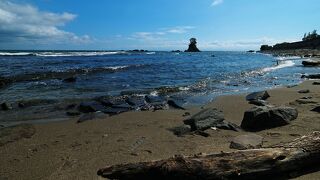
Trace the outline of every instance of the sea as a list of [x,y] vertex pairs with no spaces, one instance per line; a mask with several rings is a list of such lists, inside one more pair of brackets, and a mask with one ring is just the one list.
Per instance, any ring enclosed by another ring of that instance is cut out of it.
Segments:
[[[301,75],[320,72],[318,67],[303,67],[301,63],[303,59],[299,57],[276,57],[271,55],[258,53],[217,51],[195,53],[151,51],[136,52],[132,51],[0,51],[0,77],[12,80],[11,84],[0,89],[0,102],[17,102],[22,100],[43,99],[51,99],[55,100],[92,98],[109,95],[116,96],[128,93],[140,95],[158,95],[176,97],[184,100],[184,106],[200,105],[209,102],[222,95],[245,93],[268,89],[276,87],[298,84],[302,81]],[[71,83],[63,80],[70,77],[75,77],[76,81]]]

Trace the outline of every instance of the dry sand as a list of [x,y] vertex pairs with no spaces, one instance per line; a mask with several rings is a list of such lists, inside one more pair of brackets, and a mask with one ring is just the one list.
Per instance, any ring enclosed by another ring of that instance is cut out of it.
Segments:
[[[185,117],[181,116],[186,112],[193,114],[199,111],[202,107],[196,107],[185,110],[173,110],[150,112],[130,112],[100,120],[89,121],[79,124],[73,119],[68,121],[44,124],[30,125],[23,125],[13,128],[7,128],[0,131],[0,179],[99,179],[96,173],[99,168],[109,165],[132,162],[155,160],[170,157],[177,154],[190,155],[201,153],[217,153],[221,151],[234,151],[229,148],[230,141],[234,136],[248,133],[223,130],[206,130],[212,136],[206,137],[195,135],[187,135],[183,137],[177,137],[168,129],[182,124]],[[316,112],[310,112],[312,108],[320,105],[320,85],[312,85],[312,81],[307,81],[296,87],[272,89],[268,91],[271,96],[267,101],[277,105],[287,105],[297,108],[300,116],[289,125],[259,132],[257,134],[264,136],[264,146],[291,140],[314,131],[320,131],[320,114]],[[244,112],[253,106],[245,102],[245,95],[222,96],[205,107],[216,107],[223,111],[227,120],[240,125]],[[296,103],[296,99],[310,95],[315,103],[307,104]],[[316,172],[296,179],[320,179],[320,172]],[[300,94],[296,91],[307,88],[312,92],[305,94]]]

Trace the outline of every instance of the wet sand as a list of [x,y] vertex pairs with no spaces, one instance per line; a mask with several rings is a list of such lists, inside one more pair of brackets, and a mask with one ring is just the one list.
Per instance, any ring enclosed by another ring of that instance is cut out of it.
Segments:
[[[183,137],[176,137],[169,129],[182,124],[187,117],[182,116],[187,112],[194,114],[202,109],[200,107],[196,107],[186,110],[171,110],[151,112],[128,112],[119,115],[77,124],[77,118],[66,121],[45,124],[23,125],[0,130],[0,179],[100,179],[96,174],[98,169],[107,165],[132,162],[156,160],[170,157],[177,154],[190,155],[201,153],[214,153],[235,151],[229,148],[231,138],[236,136],[249,133],[223,130],[205,130],[210,134],[209,138],[197,135],[187,135]],[[299,112],[299,117],[289,125],[262,131],[255,133],[264,137],[264,146],[289,141],[313,131],[320,131],[320,113],[309,111],[320,104],[320,85],[312,85],[312,81],[306,81],[298,86],[289,88],[279,88],[268,91],[271,96],[268,100],[271,104],[280,105],[286,105],[297,108]],[[215,107],[223,111],[226,119],[231,122],[240,125],[244,112],[252,106],[245,99],[245,94],[241,95],[223,96],[204,107]],[[296,102],[296,100],[310,95],[315,103],[303,104]],[[320,172],[316,172],[296,179],[320,179]],[[303,94],[297,93],[303,89],[309,89],[311,93]]]

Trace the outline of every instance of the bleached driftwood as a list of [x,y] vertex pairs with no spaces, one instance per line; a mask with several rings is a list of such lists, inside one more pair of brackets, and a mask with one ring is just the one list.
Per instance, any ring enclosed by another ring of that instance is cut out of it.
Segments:
[[205,155],[198,155],[189,157],[179,156],[159,161],[135,163],[111,166],[106,167],[98,171],[98,175],[110,179],[166,179],[179,179],[190,180],[201,179],[205,180],[236,179],[286,179],[297,176],[320,170],[320,132],[314,132],[306,136],[296,139],[291,142],[281,144],[266,148],[257,149],[215,154]]

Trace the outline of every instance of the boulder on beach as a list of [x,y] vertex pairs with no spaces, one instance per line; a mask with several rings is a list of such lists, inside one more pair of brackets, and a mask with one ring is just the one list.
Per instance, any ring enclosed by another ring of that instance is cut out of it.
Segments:
[[184,51],[187,52],[200,52],[200,51],[197,47],[197,45],[196,47],[197,42],[196,38],[192,38],[191,37],[189,46],[188,50]]
[[251,131],[258,131],[286,125],[290,123],[290,122],[298,117],[298,113],[297,109],[291,107],[287,107],[283,106],[279,107],[261,106],[263,107],[254,107],[249,110],[245,112],[241,125],[241,126],[244,130]]
[[209,109],[205,109],[199,112],[188,119],[184,120],[184,123],[191,126],[192,131],[200,130],[202,131],[208,129],[212,127],[216,127],[221,129],[232,130],[237,131],[238,127],[235,125],[226,121],[225,121],[224,117],[223,112],[215,108],[207,108]]
[[249,101],[261,100],[265,100],[270,97],[270,96],[267,91],[261,91],[259,92],[255,92],[250,94],[246,96],[246,100]]
[[261,148],[263,143],[263,137],[255,134],[249,134],[247,135],[241,135],[234,138],[232,140],[230,144],[230,148],[232,149],[243,150],[250,149]]

